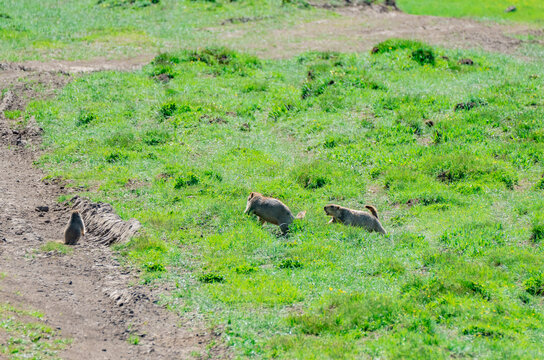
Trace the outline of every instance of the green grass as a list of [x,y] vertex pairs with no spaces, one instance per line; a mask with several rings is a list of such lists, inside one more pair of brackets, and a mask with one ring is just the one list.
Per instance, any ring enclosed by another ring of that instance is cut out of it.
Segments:
[[0,303],[0,334],[2,338],[0,345],[0,353],[4,358],[11,359],[57,359],[57,353],[69,344],[71,340],[61,338],[59,333],[47,326],[43,320],[43,314],[36,311],[20,309],[9,304]]
[[55,0],[4,0],[2,4],[0,19],[0,52],[4,61],[62,59],[115,58],[133,57],[143,54],[155,54],[162,50],[189,46],[200,47],[221,44],[224,37],[214,34],[231,24],[256,23],[257,27],[249,36],[259,32],[264,35],[274,29],[280,29],[297,22],[324,16],[329,17],[323,10],[315,10],[304,5],[305,1],[259,0],[243,0],[232,2],[228,0],[207,1],[203,0],[134,0],[85,0],[59,3]]
[[140,338],[139,336],[135,334],[131,334],[128,338],[127,340],[129,344],[134,345],[138,345],[140,342]]
[[[398,6],[404,11],[411,14],[440,16],[449,17],[464,17],[477,18],[489,20],[503,20],[517,22],[526,22],[539,24],[543,24],[544,20],[544,4],[539,0],[487,0],[476,2],[465,0],[452,0],[446,1],[424,0],[397,0]],[[505,10],[512,5],[517,7],[517,11],[505,13]]]
[[[45,130],[44,146],[49,150],[40,163],[51,174],[98,191],[83,193],[93,199],[112,203],[122,217],[137,217],[146,227],[141,236],[118,248],[124,259],[142,270],[143,283],[166,281],[176,285],[164,302],[180,313],[197,310],[224,329],[226,340],[240,358],[434,358],[461,357],[498,358],[536,358],[544,356],[542,281],[544,260],[541,210],[544,202],[540,185],[544,161],[542,83],[543,67],[498,55],[434,48],[421,43],[391,40],[377,54],[306,53],[290,60],[268,61],[222,48],[208,48],[161,55],[139,73],[102,72],[83,76],[70,83],[55,100],[31,103],[27,110]],[[287,238],[272,225],[259,226],[257,219],[243,214],[247,197],[252,190],[282,199],[295,213],[307,209],[306,219],[295,221]],[[331,202],[355,208],[374,203],[389,234],[385,237],[340,225],[330,225],[322,207]],[[475,65],[458,65],[458,59],[473,58]],[[168,82],[157,80],[159,74],[168,74]]]
[[[3,61],[45,60],[59,59],[72,60],[95,58],[130,58],[146,54],[150,56],[166,50],[229,45],[238,49],[248,49],[274,57],[282,56],[282,48],[270,49],[265,45],[273,32],[295,27],[302,23],[319,20],[329,20],[339,16],[328,10],[309,6],[306,0],[234,0],[163,0],[159,1],[143,0],[85,0],[59,3],[55,0],[3,0],[0,16],[0,51]],[[444,3],[431,0],[398,0],[399,6],[406,12],[413,14],[478,18],[542,24],[544,17],[544,7],[539,0],[498,1],[484,0],[476,3],[465,0],[455,0]],[[536,42],[543,39],[537,33],[525,35],[524,41]],[[315,0],[314,4],[343,4],[345,0]],[[517,5],[519,11],[504,14],[504,9],[512,4]],[[358,0],[351,3],[380,2],[367,0]],[[528,50],[524,49],[523,55],[527,56]],[[338,25],[341,32],[344,25]],[[538,53],[531,56],[542,56]]]
[[53,241],[50,241],[40,247],[40,251],[43,252],[53,252],[64,255],[70,254],[73,252],[73,248],[62,243],[57,242]]

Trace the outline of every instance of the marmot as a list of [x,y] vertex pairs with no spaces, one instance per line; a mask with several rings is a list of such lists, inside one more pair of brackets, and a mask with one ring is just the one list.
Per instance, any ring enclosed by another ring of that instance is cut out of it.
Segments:
[[370,205],[365,206],[371,213],[346,208],[335,204],[325,205],[324,210],[327,215],[332,216],[332,218],[328,223],[336,223],[336,222],[351,226],[355,226],[362,227],[371,232],[375,231],[383,234],[387,233],[381,224],[379,220],[377,211],[375,207]]
[[63,242],[67,245],[75,245],[84,234],[85,236],[85,226],[82,217],[78,210],[72,212],[70,219],[64,233],[65,241]]
[[259,219],[262,225],[263,223],[268,222],[279,226],[283,234],[286,234],[289,226],[293,221],[295,219],[303,219],[306,213],[305,211],[301,212],[295,217],[287,206],[277,199],[266,197],[259,193],[252,191],[248,198],[246,208],[244,212],[246,214],[254,213]]

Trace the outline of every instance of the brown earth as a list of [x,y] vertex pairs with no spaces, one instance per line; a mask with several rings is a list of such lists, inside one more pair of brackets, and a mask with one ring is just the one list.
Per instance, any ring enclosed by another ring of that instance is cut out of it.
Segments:
[[[219,358],[228,357],[223,347],[215,345],[220,334],[206,328],[202,320],[195,315],[181,317],[157,304],[160,292],[169,291],[166,285],[159,289],[152,289],[138,284],[138,274],[119,265],[108,247],[83,239],[70,255],[39,251],[45,242],[63,239],[63,229],[69,218],[70,209],[56,201],[59,196],[70,192],[58,181],[42,180],[46,175],[32,164],[40,155],[39,145],[41,130],[32,120],[24,127],[4,117],[4,110],[23,110],[30,99],[49,97],[73,78],[72,72],[111,69],[133,69],[133,64],[142,61],[137,59],[125,62],[119,61],[120,67],[102,61],[79,63],[0,65],[0,89],[4,90],[0,100],[0,190],[1,196],[0,217],[0,272],[6,276],[0,281],[0,303],[8,302],[19,308],[37,310],[45,314],[44,321],[64,338],[71,338],[74,342],[58,355],[64,359],[164,359]],[[137,335],[140,339],[139,345],[131,345],[127,340],[130,335]],[[7,340],[0,329],[0,340],[4,346]]]
[[255,53],[260,56],[275,58],[287,58],[308,50],[353,52],[368,51],[378,43],[390,38],[402,38],[419,40],[430,44],[451,48],[476,49],[522,56],[523,35],[544,36],[544,30],[529,25],[515,24],[500,24],[466,19],[411,15],[396,11],[384,11],[383,7],[351,6],[333,9],[338,16],[308,22],[302,22],[290,28],[269,31],[268,29],[260,31],[255,25],[245,24],[230,25],[208,29],[214,32],[236,47]]

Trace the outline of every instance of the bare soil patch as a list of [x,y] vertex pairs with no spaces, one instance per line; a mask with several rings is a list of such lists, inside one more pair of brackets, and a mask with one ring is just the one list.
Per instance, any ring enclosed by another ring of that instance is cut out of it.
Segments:
[[[0,171],[0,190],[2,194],[0,210],[0,272],[7,274],[0,282],[0,298],[19,307],[39,310],[45,314],[44,321],[63,336],[74,340],[59,356],[64,359],[161,359],[226,358],[228,354],[223,346],[217,345],[219,333],[206,328],[202,320],[195,315],[181,317],[157,305],[160,294],[169,290],[167,285],[154,289],[140,285],[136,272],[120,266],[107,246],[100,245],[103,236],[108,244],[113,240],[89,227],[89,240],[85,236],[71,254],[65,255],[39,250],[48,241],[61,240],[71,209],[57,202],[58,197],[69,192],[61,181],[43,180],[45,175],[32,164],[38,158],[41,129],[31,120],[25,127],[4,117],[5,110],[23,110],[30,99],[49,97],[73,78],[73,72],[108,70],[129,70],[142,64],[142,59],[119,62],[119,68],[110,62],[44,63],[0,64]],[[139,345],[129,344],[129,336],[138,336]],[[93,208],[92,204],[79,202],[76,206]],[[0,340],[3,346],[7,340],[0,330]]]
[[214,28],[209,30],[220,32],[230,42],[264,57],[275,58],[287,58],[308,50],[321,51],[338,51],[347,52],[370,51],[375,44],[390,38],[402,38],[418,40],[431,44],[452,48],[475,49],[517,55],[520,47],[525,41],[520,38],[541,31],[529,25],[513,24],[507,25],[464,19],[411,15],[396,11],[389,11],[379,6],[351,6],[335,8],[334,12],[340,16],[298,24],[289,28],[271,31],[257,31],[253,28],[241,26]]

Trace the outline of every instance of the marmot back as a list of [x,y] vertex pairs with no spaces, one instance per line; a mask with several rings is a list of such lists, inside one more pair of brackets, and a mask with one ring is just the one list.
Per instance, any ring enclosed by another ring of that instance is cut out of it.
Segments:
[[85,233],[85,228],[83,220],[78,210],[72,212],[70,219],[67,226],[66,226],[64,234],[64,239],[65,237],[64,243],[68,245],[75,245]]
[[274,198],[266,197],[259,193],[253,192],[249,195],[244,213],[249,214],[254,213],[259,219],[261,223],[268,222],[273,224],[279,226],[284,234],[287,232],[289,226],[295,218],[300,219],[305,216],[305,212],[301,212],[295,217],[287,206],[279,200]]

